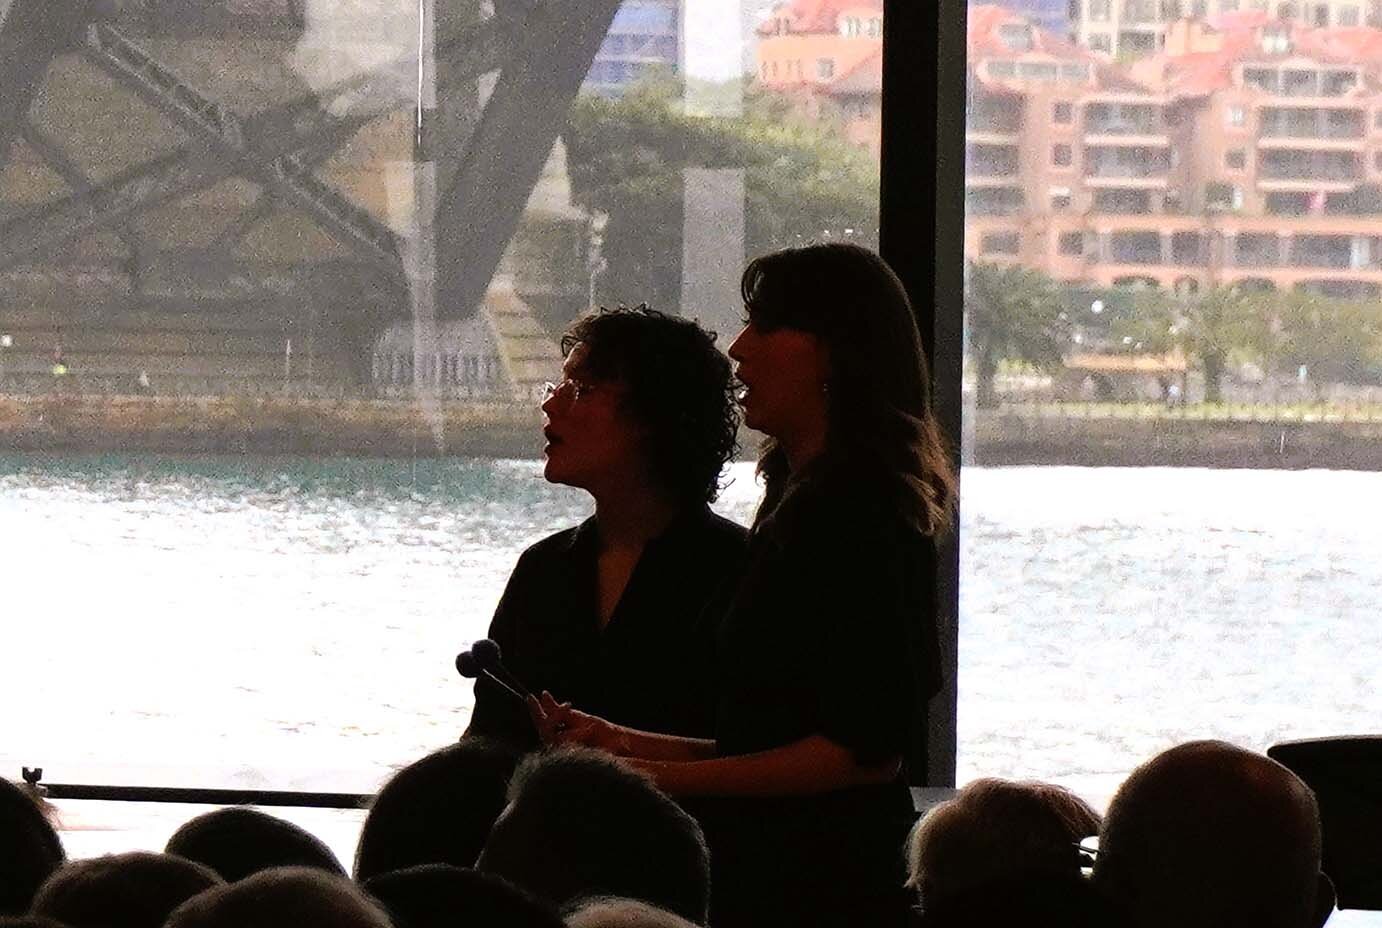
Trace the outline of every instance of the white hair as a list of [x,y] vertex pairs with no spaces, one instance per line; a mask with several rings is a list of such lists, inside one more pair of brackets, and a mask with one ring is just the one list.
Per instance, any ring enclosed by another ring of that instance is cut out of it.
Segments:
[[680,916],[638,900],[614,897],[597,897],[583,900],[570,911],[566,918],[567,928],[699,928],[695,924]]

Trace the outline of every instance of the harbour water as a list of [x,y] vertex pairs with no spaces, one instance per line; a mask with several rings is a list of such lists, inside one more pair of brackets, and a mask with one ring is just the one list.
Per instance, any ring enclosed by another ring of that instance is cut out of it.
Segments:
[[[586,496],[544,483],[536,462],[0,456],[0,701],[0,772],[15,778],[21,765],[42,766],[49,781],[372,791],[391,769],[455,738],[466,724],[471,696],[451,664],[457,651],[482,635],[515,557],[527,544],[588,514]],[[1382,582],[1382,473],[1043,468],[973,468],[963,478],[959,779],[988,774],[1053,779],[1095,796],[1106,796],[1126,771],[1164,746],[1193,737],[1223,737],[1258,749],[1283,738],[1379,730],[1377,593]],[[758,497],[750,465],[737,465],[717,509],[747,521]]]

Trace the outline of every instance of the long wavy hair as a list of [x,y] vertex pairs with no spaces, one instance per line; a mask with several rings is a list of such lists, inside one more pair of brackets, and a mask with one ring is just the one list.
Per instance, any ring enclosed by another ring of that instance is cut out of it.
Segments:
[[[741,279],[741,294],[751,322],[763,329],[788,328],[815,334],[828,345],[830,366],[827,445],[822,464],[880,484],[890,501],[914,528],[928,535],[943,534],[951,523],[957,484],[949,449],[930,406],[929,372],[911,303],[899,278],[877,254],[858,245],[830,242],[793,248],[758,257],[748,265]],[[787,457],[774,440],[766,442],[757,467],[767,487],[760,515],[772,512],[781,500],[789,477]]]

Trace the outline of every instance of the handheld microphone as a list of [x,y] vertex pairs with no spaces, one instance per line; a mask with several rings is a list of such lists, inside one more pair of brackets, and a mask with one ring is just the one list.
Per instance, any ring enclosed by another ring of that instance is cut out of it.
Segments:
[[481,668],[501,676],[515,689],[526,697],[531,695],[527,689],[509,669],[503,664],[500,646],[495,641],[486,638],[478,640],[472,644],[470,651],[478,662]]
[[482,676],[487,677],[517,699],[526,705],[528,697],[497,677],[486,668],[482,666],[472,651],[467,650],[458,654],[455,664],[457,670],[464,678],[476,679]]

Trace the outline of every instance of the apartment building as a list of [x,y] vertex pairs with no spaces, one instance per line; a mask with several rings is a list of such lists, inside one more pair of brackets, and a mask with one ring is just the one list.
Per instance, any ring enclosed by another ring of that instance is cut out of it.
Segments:
[[681,40],[681,17],[680,0],[624,0],[619,9],[593,62],[584,84],[584,90],[608,97],[618,97],[634,84],[656,72],[676,73],[680,68]]
[[1089,49],[1122,59],[1151,55],[1163,51],[1171,24],[1185,18],[1208,19],[1243,12],[1264,14],[1318,28],[1346,28],[1377,24],[1382,7],[1377,0],[1069,0],[1072,31],[1079,44]]
[[1298,22],[1246,16],[1217,27],[1187,19],[1168,30],[1165,50],[1127,69],[1092,60],[1088,52],[1051,37],[994,6],[971,16],[971,104],[967,137],[969,222],[965,249],[972,258],[1021,261],[1063,280],[1103,286],[1141,284],[1188,290],[1218,284],[1313,288],[1339,295],[1377,295],[1382,287],[1382,30],[1314,28]]
[[1071,13],[1073,5],[1070,0],[996,0],[999,4],[1022,16],[1034,25],[1048,32],[1061,36],[1068,36],[1071,26]]
[[787,0],[773,7],[758,28],[757,77],[762,86],[794,99],[803,113],[814,120],[829,114],[842,120],[847,140],[877,156],[881,137],[883,0]]

